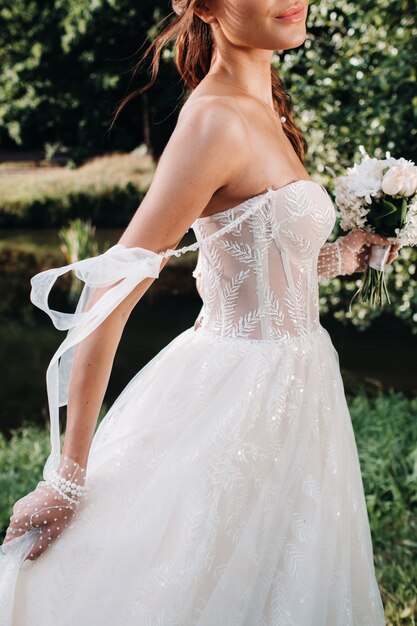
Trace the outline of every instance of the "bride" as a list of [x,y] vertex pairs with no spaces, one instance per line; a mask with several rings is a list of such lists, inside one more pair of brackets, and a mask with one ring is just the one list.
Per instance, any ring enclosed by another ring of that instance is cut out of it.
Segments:
[[[56,327],[69,332],[48,367],[47,381],[51,426],[51,452],[36,490],[15,503],[0,557],[0,622],[10,626],[383,626],[384,616],[373,565],[372,545],[357,452],[336,352],[319,319],[318,280],[361,271],[366,267],[370,243],[390,244],[386,239],[360,229],[327,243],[337,216],[326,190],[311,179],[304,166],[306,143],[294,120],[290,99],[271,65],[273,51],[300,47],[306,36],[307,0],[174,0],[175,18],[152,44],[154,80],[164,45],[175,40],[177,67],[191,93],[181,111],[175,129],[159,161],[150,189],[119,241],[102,255],[35,275],[32,280],[32,302],[50,315]],[[117,347],[129,314],[172,256],[199,249],[195,273],[204,306],[195,324],[173,340],[134,377],[95,429]],[[47,298],[57,276],[73,269],[86,284],[74,315],[50,310]],[[188,228],[193,227],[197,243],[176,249]],[[58,407],[68,404],[62,450]],[[391,246],[389,264],[397,257],[397,246]]]

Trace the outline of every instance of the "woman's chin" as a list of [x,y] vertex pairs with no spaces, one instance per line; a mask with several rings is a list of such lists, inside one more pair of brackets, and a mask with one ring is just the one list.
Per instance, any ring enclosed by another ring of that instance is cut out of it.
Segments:
[[298,33],[290,37],[289,37],[276,48],[278,50],[288,50],[296,48],[304,44],[307,36],[306,30]]

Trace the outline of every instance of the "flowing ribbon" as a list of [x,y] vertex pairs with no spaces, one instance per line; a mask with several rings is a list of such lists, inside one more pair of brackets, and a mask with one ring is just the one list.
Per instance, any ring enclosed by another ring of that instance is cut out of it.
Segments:
[[378,244],[374,244],[371,246],[371,250],[370,257],[368,263],[369,267],[379,271],[384,271],[384,268],[389,256],[390,250],[390,245],[384,246]]
[[[108,249],[105,253],[63,266],[38,273],[31,278],[31,292],[30,296],[32,303],[45,312],[51,319],[55,327],[60,330],[68,330],[67,336],[53,356],[47,369],[46,378],[50,423],[51,453],[45,465],[44,471],[57,468],[61,452],[60,444],[59,407],[67,404],[67,396],[74,351],[74,347],[94,331],[127,296],[137,284],[147,278],[155,278],[159,277],[162,256],[150,250],[138,247],[128,248],[119,243]],[[65,313],[51,309],[48,303],[49,295],[57,279],[68,271],[74,271],[77,277],[85,283],[74,313]],[[107,288],[89,309],[85,309],[93,292],[96,288]]]

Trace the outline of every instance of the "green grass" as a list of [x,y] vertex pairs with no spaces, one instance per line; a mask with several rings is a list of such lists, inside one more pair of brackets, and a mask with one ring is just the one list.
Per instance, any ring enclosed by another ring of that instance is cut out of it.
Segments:
[[154,169],[154,164],[151,158],[134,152],[129,154],[113,154],[93,159],[77,169],[71,169],[64,167],[26,169],[22,171],[12,172],[0,177],[0,227],[20,226],[53,227],[62,226],[72,217],[89,218],[98,226],[121,226],[126,224],[141,201],[150,183]]
[[387,625],[416,625],[417,618],[417,398],[408,399],[399,392],[370,397],[362,393],[350,399],[349,403],[359,454],[373,539],[376,568],[386,612]]
[[[385,608],[387,626],[415,626],[417,619],[417,520],[417,398],[411,399],[398,392],[370,395],[360,392],[355,397],[347,396],[356,437],[372,533],[377,575]],[[0,491],[3,495],[0,504],[0,529],[3,534],[7,526],[13,503],[34,488],[42,476],[42,469],[49,452],[49,433],[44,429],[30,425],[26,425],[12,433],[10,441],[0,434]]]

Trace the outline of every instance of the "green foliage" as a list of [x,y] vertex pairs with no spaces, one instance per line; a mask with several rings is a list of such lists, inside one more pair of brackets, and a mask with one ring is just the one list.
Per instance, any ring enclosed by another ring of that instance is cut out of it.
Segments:
[[[166,11],[166,3],[161,0],[141,0],[140,4],[122,0],[78,0],[74,2],[59,0],[18,0],[0,8],[0,142],[30,148],[58,142],[70,149],[73,158],[77,164],[89,156],[113,150],[131,150],[144,140],[143,121],[145,114],[152,118],[155,111],[165,106],[172,96],[176,99],[181,90],[179,84],[168,87],[166,83],[178,82],[178,78],[173,79],[174,70],[170,65],[168,82],[164,67],[160,80],[147,101],[139,98],[125,113],[110,135],[107,130],[115,107],[130,89],[129,72],[136,59],[135,54],[157,19],[159,4]],[[156,131],[165,139],[175,123],[170,119],[161,131],[161,125],[156,126]],[[144,71],[139,78],[138,87],[149,79]]]
[[[136,52],[147,36],[153,37],[157,30],[156,23],[169,12],[169,4],[161,0],[143,0],[139,5],[125,0],[80,0],[76,2],[18,0],[0,9],[0,140],[26,147],[60,143],[73,149],[75,160],[109,149],[131,149],[146,137],[146,119],[151,120],[152,144],[165,142],[175,123],[177,105],[182,88],[170,54],[164,55],[159,79],[155,88],[128,108],[110,137],[106,132],[115,106],[126,93],[149,80],[145,68],[129,83],[129,73],[137,58]],[[308,23],[308,41],[300,48],[277,55],[279,69],[291,90],[301,122],[310,144],[309,166],[312,171],[324,173],[326,164],[338,170],[351,163],[359,145],[364,144],[369,153],[383,154],[388,148],[395,156],[416,157],[416,118],[417,104],[414,42],[416,34],[414,3],[410,0],[365,0],[336,3],[332,0],[323,0],[310,5]]]
[[0,500],[0,524],[2,531],[6,530],[14,502],[33,490],[42,478],[42,470],[50,450],[49,435],[47,431],[36,426],[28,425],[12,432],[11,438],[7,441],[5,437],[0,434],[0,492],[2,496]]
[[[371,397],[361,393],[348,400],[357,443],[373,539],[377,573],[386,610],[387,624],[395,626],[414,626],[416,617],[417,553],[416,533],[417,483],[417,399],[409,399],[400,393],[380,394]],[[25,426],[12,432],[12,438],[7,443],[4,436],[0,435],[0,489],[3,496],[0,502],[0,533],[5,532],[14,502],[34,488],[42,476],[42,469],[50,450],[49,435],[46,430],[33,426]],[[101,414],[101,420],[105,413],[105,408]]]
[[[409,400],[399,393],[391,393],[387,395],[378,394],[374,399],[362,393],[351,400],[350,409],[357,442],[373,539],[377,573],[384,599],[386,614],[392,624],[414,624],[413,618],[417,619],[417,434],[417,398]],[[410,621],[399,618],[401,614]]]
[[58,234],[61,241],[61,249],[68,265],[98,254],[98,243],[94,240],[95,232],[95,228],[90,221],[83,221],[78,218],[70,221],[68,225],[60,230]]
[[[99,254],[98,245],[97,241],[94,239],[95,235],[95,229],[90,220],[84,221],[78,218],[70,221],[66,227],[61,229],[58,234],[61,241],[61,249],[65,257],[67,264],[71,264]],[[83,282],[74,274],[71,275],[71,284],[69,293],[69,297],[72,302],[76,302],[84,286]]]

